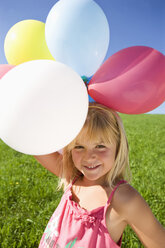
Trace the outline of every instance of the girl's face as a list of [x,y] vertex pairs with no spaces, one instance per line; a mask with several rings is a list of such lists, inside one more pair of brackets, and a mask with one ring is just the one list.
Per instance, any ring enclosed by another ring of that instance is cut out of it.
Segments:
[[116,145],[114,144],[108,144],[108,145],[103,142],[96,143],[94,142],[86,142],[84,141],[80,143],[76,143],[73,149],[72,150],[72,159],[75,166],[80,172],[84,175],[83,180],[87,185],[94,185],[96,184],[103,185],[106,174],[110,171],[114,164],[116,151]]

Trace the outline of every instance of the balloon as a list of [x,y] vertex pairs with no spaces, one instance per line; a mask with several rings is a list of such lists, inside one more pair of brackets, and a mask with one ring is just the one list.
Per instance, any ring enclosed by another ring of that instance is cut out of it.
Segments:
[[67,66],[58,62],[50,60],[38,60],[34,61],[30,61],[17,66],[7,73],[0,81],[0,137],[9,146],[18,151],[26,154],[39,155],[51,153],[61,149],[73,140],[77,135],[81,129],[86,119],[88,108],[88,96],[86,87],[83,81],[77,73]]
[[103,61],[107,51],[109,43],[109,27],[107,19],[104,13],[100,7],[92,0],[59,0],[53,7],[50,11],[47,18],[45,26],[45,35],[47,44],[49,49],[51,53],[56,59],[56,60],[68,65],[76,71],[79,75],[88,77],[94,74],[99,67]]
[[165,56],[158,51],[152,48],[143,46],[134,46],[122,50],[116,53],[109,58],[100,68],[94,75],[89,83],[88,90],[89,94],[94,100],[115,110],[122,113],[131,114],[138,114],[145,113],[154,109],[160,105],[165,99]]
[[[80,77],[82,78],[87,88],[88,88],[88,85],[92,77],[88,77],[90,78],[84,76]],[[89,102],[95,102],[94,99],[92,99],[90,95],[88,95],[89,98]]]
[[47,46],[45,38],[45,24],[42,22],[35,20],[23,20],[23,21],[16,23],[8,32],[5,39],[4,47],[6,58],[9,64],[17,65],[24,62],[32,60],[43,59],[50,59],[54,60]]
[[4,64],[0,64],[0,79],[10,70],[13,68],[15,67],[12,65]]

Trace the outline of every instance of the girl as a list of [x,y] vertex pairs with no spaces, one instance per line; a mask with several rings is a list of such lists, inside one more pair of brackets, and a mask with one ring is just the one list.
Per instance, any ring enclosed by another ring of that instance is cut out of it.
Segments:
[[[64,187],[64,194],[57,208],[51,218],[48,224],[40,242],[39,248],[65,248],[69,247],[80,248],[114,248],[121,247],[122,235],[127,224],[134,230],[145,247],[154,248],[161,248],[165,247],[165,230],[155,218],[147,204],[137,191],[128,183],[129,178],[128,143],[122,123],[121,119],[117,113],[106,107],[96,103],[90,103],[88,114],[85,124],[78,136],[67,146],[63,150],[63,156],[57,152],[52,154],[41,156],[35,156],[38,161],[45,167],[60,178],[59,188]],[[123,180],[127,177],[127,181]]]

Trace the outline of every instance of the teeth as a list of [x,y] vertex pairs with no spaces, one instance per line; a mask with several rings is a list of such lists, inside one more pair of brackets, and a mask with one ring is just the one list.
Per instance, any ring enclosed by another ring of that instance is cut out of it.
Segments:
[[90,168],[94,168],[98,166],[98,165],[94,166],[89,166],[91,167],[87,166],[86,167]]

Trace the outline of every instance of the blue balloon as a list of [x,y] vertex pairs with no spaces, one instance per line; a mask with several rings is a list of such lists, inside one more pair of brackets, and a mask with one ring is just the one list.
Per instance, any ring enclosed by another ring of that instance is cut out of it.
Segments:
[[106,17],[103,11],[99,6],[99,5],[92,0],[59,0],[53,7],[50,11],[47,18],[45,26],[45,35],[47,44],[50,51],[53,56],[56,60],[61,62],[69,66],[74,70],[81,76],[85,76],[89,77],[95,73],[102,63],[106,55],[107,49],[108,51],[110,33],[109,29],[109,25]]
[[89,95],[88,94],[89,102],[95,102],[95,100]]

